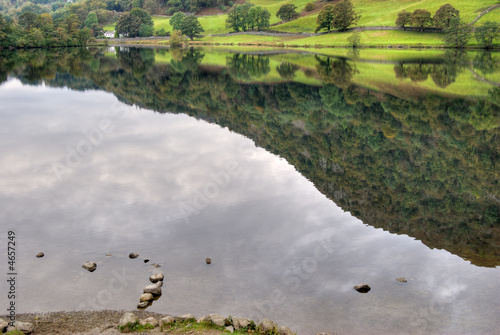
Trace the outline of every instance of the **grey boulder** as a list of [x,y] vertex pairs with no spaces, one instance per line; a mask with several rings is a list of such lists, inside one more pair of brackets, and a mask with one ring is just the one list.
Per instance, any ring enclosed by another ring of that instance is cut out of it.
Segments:
[[14,324],[16,330],[25,333],[23,334],[28,334],[32,333],[35,329],[34,325],[32,323],[26,322],[16,321]]
[[124,326],[128,324],[135,324],[139,321],[138,320],[137,316],[132,313],[128,312],[121,317],[119,324],[120,326]]

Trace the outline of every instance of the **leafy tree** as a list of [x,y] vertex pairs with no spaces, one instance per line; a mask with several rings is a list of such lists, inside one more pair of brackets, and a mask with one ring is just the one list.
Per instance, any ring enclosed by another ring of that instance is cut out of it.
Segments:
[[267,9],[263,9],[258,20],[257,27],[260,31],[261,28],[268,27],[270,26],[270,19],[271,15],[269,11]]
[[226,27],[233,29],[233,31],[237,32],[241,30],[245,31],[248,29],[250,21],[249,11],[254,5],[250,3],[246,3],[242,5],[237,5],[229,10],[227,16],[226,23]]
[[173,30],[180,30],[180,25],[183,20],[186,16],[183,12],[177,12],[170,18],[169,22],[172,27]]
[[428,26],[432,25],[432,20],[431,13],[428,11],[424,9],[416,9],[411,15],[411,25],[413,26],[420,27],[422,32],[423,32],[425,27]]
[[94,12],[89,12],[89,13],[84,23],[84,26],[88,28],[92,28],[94,25],[98,23],[98,18],[96,13]]
[[331,5],[326,5],[320,12],[318,16],[316,21],[317,25],[315,29],[315,33],[321,30],[322,29],[327,29],[328,33],[330,32],[333,27],[333,8],[335,8]]
[[135,37],[139,36],[139,30],[141,25],[141,21],[139,17],[130,15],[130,13],[123,13],[120,17],[117,23],[116,28],[116,32],[118,36],[123,35],[129,37]]
[[448,3],[440,7],[436,13],[433,18],[435,26],[442,29],[447,28],[450,24],[451,19],[454,17],[458,17],[459,15],[459,11],[455,9],[452,5]]
[[169,43],[171,47],[181,47],[185,42],[185,38],[180,30],[174,30],[170,38]]
[[295,19],[301,15],[296,11],[297,7],[295,5],[291,4],[286,4],[281,6],[275,16],[279,18],[283,21],[289,21]]
[[261,28],[265,27],[269,27],[270,23],[270,14],[268,10],[263,8],[259,6],[254,6],[256,7],[251,7],[248,12],[248,28],[252,29],[256,28],[260,30]]
[[353,48],[357,48],[361,46],[361,35],[359,31],[357,31],[347,38],[347,39],[349,46]]
[[472,31],[472,27],[469,26],[458,17],[451,18],[450,24],[444,31],[445,34],[443,38],[445,45],[449,47],[462,48],[469,42],[471,35]]
[[153,25],[144,24],[144,23],[140,25],[139,30],[138,32],[139,36],[144,37],[152,36],[154,32],[154,29]]
[[397,27],[398,26],[403,28],[403,30],[404,30],[406,26],[410,25],[411,21],[411,18],[412,14],[404,10],[403,11],[398,13],[398,16],[395,23]]
[[491,49],[493,44],[493,40],[499,35],[500,29],[499,24],[491,21],[487,21],[487,22],[480,26],[476,28],[475,33],[475,37],[478,43],[482,48],[487,49]]
[[310,11],[314,10],[315,8],[315,3],[313,2],[309,2],[309,4],[308,2],[304,8],[304,10],[309,12]]
[[333,27],[340,30],[344,30],[350,26],[356,24],[359,19],[360,19],[360,15],[357,15],[352,4],[350,0],[344,0],[334,6],[333,13]]
[[77,34],[77,38],[79,45],[86,45],[88,41],[91,37],[91,32],[89,28],[82,28],[84,29],[80,29]]
[[21,14],[18,19],[19,23],[19,25],[27,31],[29,31],[34,24],[37,16],[35,13],[31,12],[28,11]]
[[204,30],[200,23],[195,15],[190,15],[192,16],[188,16],[181,21],[180,28],[181,32],[192,40],[200,33],[205,31]]

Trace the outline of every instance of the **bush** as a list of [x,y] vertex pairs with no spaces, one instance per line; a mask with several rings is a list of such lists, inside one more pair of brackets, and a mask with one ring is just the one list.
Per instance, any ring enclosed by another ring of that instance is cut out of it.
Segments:
[[307,3],[304,9],[304,10],[309,12],[310,11],[314,10],[315,8],[315,4],[314,2],[311,2]]
[[220,5],[219,8],[223,11],[225,12],[227,9],[228,8],[224,5]]

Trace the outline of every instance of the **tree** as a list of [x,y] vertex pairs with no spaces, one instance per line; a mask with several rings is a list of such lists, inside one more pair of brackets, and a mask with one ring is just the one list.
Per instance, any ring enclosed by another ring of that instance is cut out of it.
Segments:
[[270,25],[270,17],[271,17],[270,13],[267,9],[263,9],[258,20],[257,26],[259,30],[262,28],[271,26]]
[[451,19],[449,26],[444,31],[445,34],[443,38],[445,45],[449,47],[462,48],[467,44],[471,36],[472,31],[472,27],[469,26],[458,17],[455,17]]
[[360,15],[357,15],[352,4],[350,0],[344,0],[339,3],[333,8],[333,27],[340,30],[344,30],[350,26],[357,23],[360,18]]
[[80,29],[77,34],[77,38],[79,45],[85,45],[90,38],[91,37],[91,33],[89,28],[82,28],[84,29]]
[[256,28],[259,30],[264,27],[269,27],[270,23],[270,14],[268,10],[263,8],[259,6],[254,6],[256,7],[251,7],[248,12],[248,18],[247,20],[248,24],[248,28],[252,29]]
[[250,20],[249,14],[250,10],[254,5],[250,3],[246,3],[242,5],[237,5],[232,8],[228,11],[226,22],[226,28],[232,28],[236,33],[240,30],[245,31],[249,28]]
[[183,36],[181,31],[179,30],[174,30],[169,41],[170,46],[173,47],[181,47],[185,42],[185,36]]
[[397,26],[402,27],[404,31],[405,29],[405,27],[411,24],[411,18],[412,14],[404,10],[402,12],[398,13],[398,16],[395,23],[396,25]]
[[137,16],[133,16],[128,13],[123,13],[120,17],[117,23],[116,28],[116,32],[118,36],[123,35],[129,37],[135,37],[139,36],[139,30],[141,25],[141,21]]
[[357,48],[361,46],[361,35],[359,31],[357,31],[347,38],[347,39],[349,46],[353,48]]
[[447,28],[450,24],[451,19],[454,17],[458,17],[459,15],[459,11],[454,8],[451,4],[446,4],[442,6],[441,6],[436,13],[433,18],[435,26],[439,28],[443,29]]
[[411,15],[411,25],[413,26],[420,27],[423,33],[424,27],[429,26],[432,24],[432,20],[431,13],[428,11],[424,9],[416,9]]
[[172,27],[173,30],[180,30],[180,25],[183,20],[186,16],[183,12],[177,12],[170,18],[169,22]]
[[205,31],[204,30],[200,23],[195,15],[190,15],[192,16],[188,16],[181,21],[181,24],[180,29],[182,33],[183,34],[187,36],[192,40],[200,33]]
[[328,33],[330,32],[333,27],[333,8],[335,8],[331,5],[326,5],[320,12],[318,16],[316,21],[317,25],[315,29],[315,33],[321,30],[322,29],[327,29]]
[[493,40],[499,35],[500,29],[499,24],[495,22],[488,21],[475,29],[475,37],[478,43],[482,48],[487,49],[491,49],[493,44]]
[[19,25],[27,31],[29,31],[35,22],[37,16],[35,13],[31,12],[27,11],[29,12],[25,12],[19,16],[18,21],[19,21]]
[[86,19],[84,23],[84,26],[88,28],[92,28],[94,25],[98,23],[98,18],[96,13],[94,12],[89,12]]
[[304,8],[305,11],[311,11],[315,9],[315,7],[316,7],[314,2],[309,2],[309,4],[308,2]]
[[300,14],[296,11],[297,7],[295,5],[291,4],[286,4],[281,6],[275,16],[279,18],[283,21],[289,21],[293,19],[296,19]]

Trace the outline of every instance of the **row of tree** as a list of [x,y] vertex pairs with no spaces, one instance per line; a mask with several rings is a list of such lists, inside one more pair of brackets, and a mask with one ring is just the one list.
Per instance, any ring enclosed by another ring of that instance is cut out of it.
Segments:
[[395,24],[400,27],[404,28],[409,26],[418,27],[423,31],[423,28],[433,26],[437,28],[444,29],[449,27],[453,18],[459,17],[460,12],[450,4],[445,4],[438,9],[433,17],[429,11],[425,9],[417,9],[412,13],[408,12],[404,10],[398,14]]
[[330,5],[325,6],[320,12],[317,18],[317,24],[315,32],[325,29],[329,32],[334,28],[340,30],[344,30],[350,26],[357,23],[361,16],[357,14],[350,0],[343,0],[334,6]]
[[70,15],[62,20],[55,20],[47,13],[37,15],[31,12],[24,12],[15,23],[10,20],[5,20],[0,14],[0,48],[18,47],[18,48],[41,47],[72,46],[86,45],[92,39],[92,30],[81,22],[76,15]]
[[268,10],[250,3],[246,3],[242,5],[237,5],[233,7],[228,11],[227,16],[226,23],[226,27],[231,29],[236,32],[240,31],[244,31],[257,29],[259,30],[266,27],[269,27],[270,23],[270,14]]

